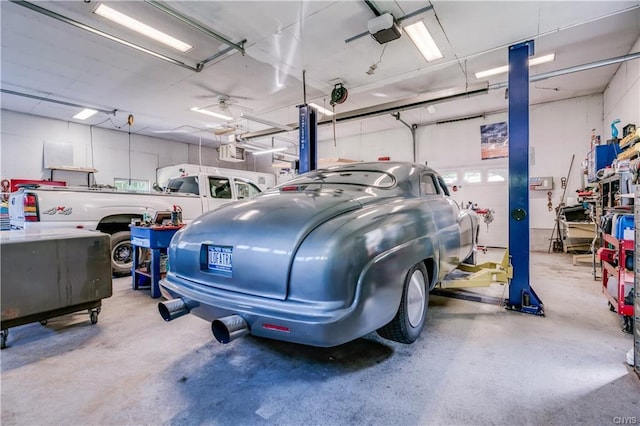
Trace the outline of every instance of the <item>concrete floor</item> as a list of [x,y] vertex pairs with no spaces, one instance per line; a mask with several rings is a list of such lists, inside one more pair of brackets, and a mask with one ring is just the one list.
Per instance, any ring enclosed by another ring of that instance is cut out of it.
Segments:
[[[3,425],[118,425],[165,424],[258,425],[265,424],[324,425],[535,424],[620,424],[622,419],[634,417],[640,424],[640,379],[625,362],[625,354],[632,346],[632,336],[622,332],[619,317],[610,312],[588,265],[572,266],[569,254],[532,253],[532,285],[545,304],[546,318],[509,312],[497,306],[432,296],[425,330],[417,342],[409,346],[386,341],[373,334],[336,348],[320,349],[249,337],[222,346],[213,340],[208,323],[189,315],[169,323],[162,321],[148,291],[131,291],[129,277],[114,279],[114,296],[105,300],[98,324],[91,326],[85,313],[52,319],[45,328],[37,323],[11,329],[7,348],[1,352],[1,421]],[[495,285],[486,292],[501,297],[505,288]]]

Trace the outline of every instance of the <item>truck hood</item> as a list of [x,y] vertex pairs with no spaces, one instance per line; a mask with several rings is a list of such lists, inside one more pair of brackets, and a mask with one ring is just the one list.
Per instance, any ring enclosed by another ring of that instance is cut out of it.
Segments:
[[[230,204],[217,210],[204,214],[189,225],[172,244],[177,244],[177,250],[172,250],[174,258],[169,259],[173,269],[178,277],[212,287],[275,299],[283,300],[287,298],[289,274],[297,249],[307,235],[319,225],[339,215],[362,208],[362,203],[358,201],[369,197],[362,191],[319,190],[315,191],[270,191],[249,200]],[[211,270],[208,260],[209,247],[216,247],[211,249],[231,253],[231,270]]]

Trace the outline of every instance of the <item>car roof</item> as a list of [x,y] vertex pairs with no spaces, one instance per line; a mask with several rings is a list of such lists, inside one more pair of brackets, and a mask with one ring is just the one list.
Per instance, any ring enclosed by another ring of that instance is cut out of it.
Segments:
[[328,167],[320,170],[328,170],[332,171],[345,170],[375,170],[389,173],[400,179],[407,177],[411,174],[417,172],[427,172],[436,173],[433,169],[423,164],[407,162],[391,161],[380,161],[378,162],[360,162]]

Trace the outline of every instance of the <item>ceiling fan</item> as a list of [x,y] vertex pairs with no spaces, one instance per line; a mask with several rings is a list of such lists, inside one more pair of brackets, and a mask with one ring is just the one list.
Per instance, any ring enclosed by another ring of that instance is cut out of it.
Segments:
[[237,100],[226,95],[217,95],[215,103],[209,104],[199,108],[191,109],[208,114],[213,115],[220,119],[228,121],[235,121],[239,119],[242,113],[254,111],[251,108],[239,105]]
[[234,110],[238,110],[242,112],[253,112],[253,109],[239,104],[239,101],[247,101],[252,99],[248,97],[235,96],[216,90],[201,83],[194,83],[199,87],[211,93],[198,96],[201,99],[208,99],[215,98],[217,102],[204,108],[209,108],[214,107],[220,110],[224,114],[230,116],[235,116]]
[[[217,106],[220,110],[231,113],[229,115],[233,115],[233,111],[229,111],[232,109],[236,109],[240,110],[244,112],[254,112],[251,108],[243,106],[237,103],[239,98],[234,98],[227,95],[221,94],[217,96]],[[247,97],[242,99],[248,99]]]

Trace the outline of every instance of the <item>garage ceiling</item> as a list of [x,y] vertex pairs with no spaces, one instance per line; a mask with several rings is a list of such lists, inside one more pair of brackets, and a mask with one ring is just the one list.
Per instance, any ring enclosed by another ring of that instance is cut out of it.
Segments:
[[[532,67],[533,75],[628,54],[640,34],[640,1],[535,2],[391,1],[372,2],[379,11],[392,13],[396,20],[409,15],[400,26],[423,20],[445,57],[431,62],[425,61],[406,34],[382,46],[367,34],[350,42],[344,41],[367,31],[367,22],[375,16],[364,1],[168,1],[156,4],[163,5],[235,43],[244,41],[245,55],[162,10],[151,2],[37,1],[39,7],[184,63],[182,67],[31,10],[22,2],[0,2],[2,42],[1,58],[2,108],[71,122],[79,109],[8,92],[95,107],[102,111],[82,123],[126,130],[127,115],[136,116],[131,132],[197,144],[200,136],[205,144],[214,146],[227,142],[227,134],[251,134],[272,127],[241,118],[242,113],[283,124],[297,124],[297,106],[303,102],[302,74],[305,70],[307,101],[329,107],[330,94],[336,83],[342,82],[350,93],[345,103],[336,106],[337,114],[448,89],[460,90],[485,80],[492,84],[506,81],[506,73],[478,81],[473,73],[507,64],[508,45],[533,38],[537,56],[555,52],[556,61]],[[531,103],[538,103],[603,92],[619,65],[610,65],[531,84]],[[423,107],[401,112],[404,122],[423,124],[506,109],[504,89],[467,99],[435,103],[435,109]],[[194,46],[185,54],[150,40],[92,13],[103,2]],[[372,119],[339,125],[339,137],[399,127],[403,124],[388,114]],[[190,111],[194,106],[234,117],[230,122]],[[320,141],[334,137],[330,126],[320,126]],[[199,62],[213,57],[199,73],[194,68]],[[288,137],[295,140],[298,134],[293,130]],[[105,113],[117,109],[115,116]],[[375,63],[374,73],[367,73]]]

